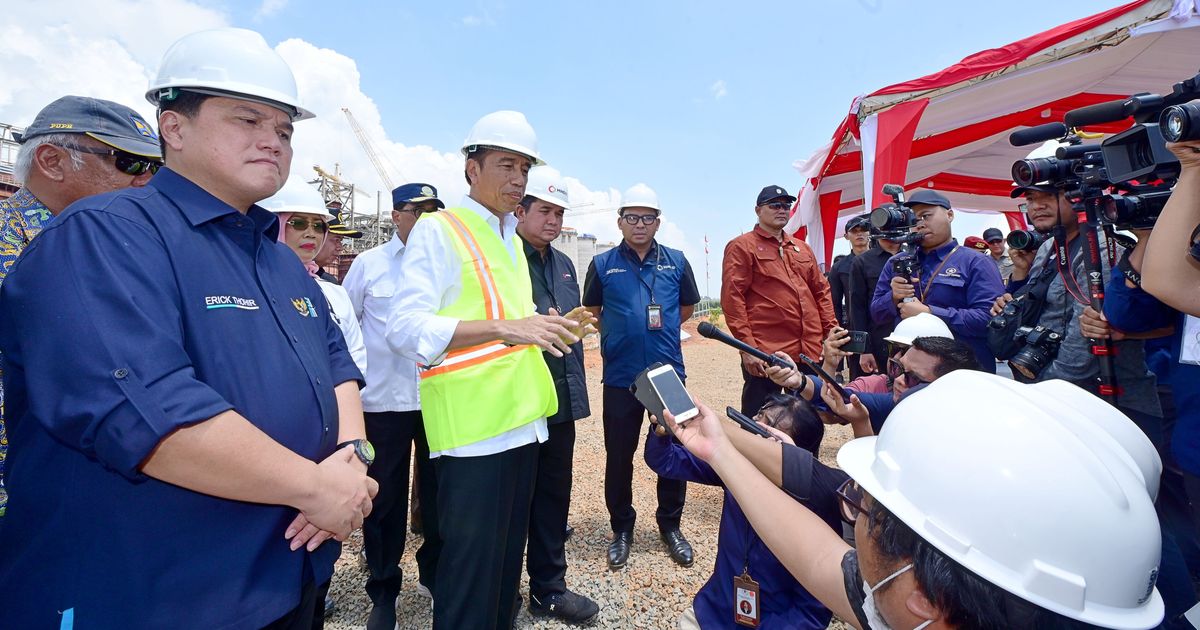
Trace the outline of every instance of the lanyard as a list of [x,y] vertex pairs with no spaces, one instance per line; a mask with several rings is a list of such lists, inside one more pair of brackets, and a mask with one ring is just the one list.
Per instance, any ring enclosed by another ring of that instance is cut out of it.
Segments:
[[927,304],[927,296],[932,291],[934,278],[938,275],[948,262],[955,252],[960,248],[957,244],[946,256],[924,284],[923,289],[920,282],[917,287],[921,289],[920,301],[924,304]]
[[655,244],[655,261],[652,275],[651,282],[647,283],[641,275],[641,268],[643,263],[631,255],[625,256],[636,263],[634,271],[641,284],[648,289],[650,296],[650,303],[655,304],[654,288],[657,278],[657,271],[659,266],[661,254],[661,248]]

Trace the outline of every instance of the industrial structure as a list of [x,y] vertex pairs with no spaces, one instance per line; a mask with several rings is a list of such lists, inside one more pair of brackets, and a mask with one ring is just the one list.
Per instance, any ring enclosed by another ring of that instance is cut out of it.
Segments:
[[20,188],[13,175],[19,145],[13,137],[14,132],[19,133],[24,129],[0,122],[0,199],[6,199],[16,192]]

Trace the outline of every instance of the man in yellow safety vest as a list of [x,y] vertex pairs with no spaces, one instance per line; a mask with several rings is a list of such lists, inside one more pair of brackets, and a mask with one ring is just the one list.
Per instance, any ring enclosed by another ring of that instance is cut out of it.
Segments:
[[515,230],[515,210],[524,196],[529,168],[540,164],[535,133],[521,113],[501,110],[480,118],[464,142],[465,174],[471,190],[458,206],[421,217],[411,233],[401,271],[406,283],[395,297],[387,328],[388,343],[394,351],[421,364],[420,396],[425,427],[438,478],[438,510],[443,546],[433,590],[435,628],[511,629],[520,603],[519,588],[539,444],[548,438],[546,418],[557,410],[555,389],[541,352],[562,356],[594,320],[586,312],[573,318],[535,314],[527,262]]

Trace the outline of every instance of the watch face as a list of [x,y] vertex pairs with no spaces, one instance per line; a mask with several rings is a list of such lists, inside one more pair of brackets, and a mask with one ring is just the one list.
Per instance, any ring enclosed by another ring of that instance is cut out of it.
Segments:
[[369,461],[373,462],[375,458],[375,450],[373,446],[369,441],[364,439],[360,441],[358,447],[363,457]]

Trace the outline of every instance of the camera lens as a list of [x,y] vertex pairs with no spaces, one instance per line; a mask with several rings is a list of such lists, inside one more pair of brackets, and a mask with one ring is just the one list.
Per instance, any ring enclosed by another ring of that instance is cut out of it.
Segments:
[[1019,160],[1012,165],[1012,175],[1014,182],[1021,186],[1028,186],[1035,183],[1034,176],[1034,170],[1030,160]]
[[1046,240],[1046,236],[1034,231],[1028,230],[1016,230],[1009,233],[1006,239],[1008,246],[1013,249],[1024,251],[1034,251],[1038,250],[1041,244]]
[[1176,105],[1165,108],[1159,118],[1160,130],[1165,140],[1172,142],[1176,142],[1200,139],[1200,101],[1193,101],[1180,105]]

